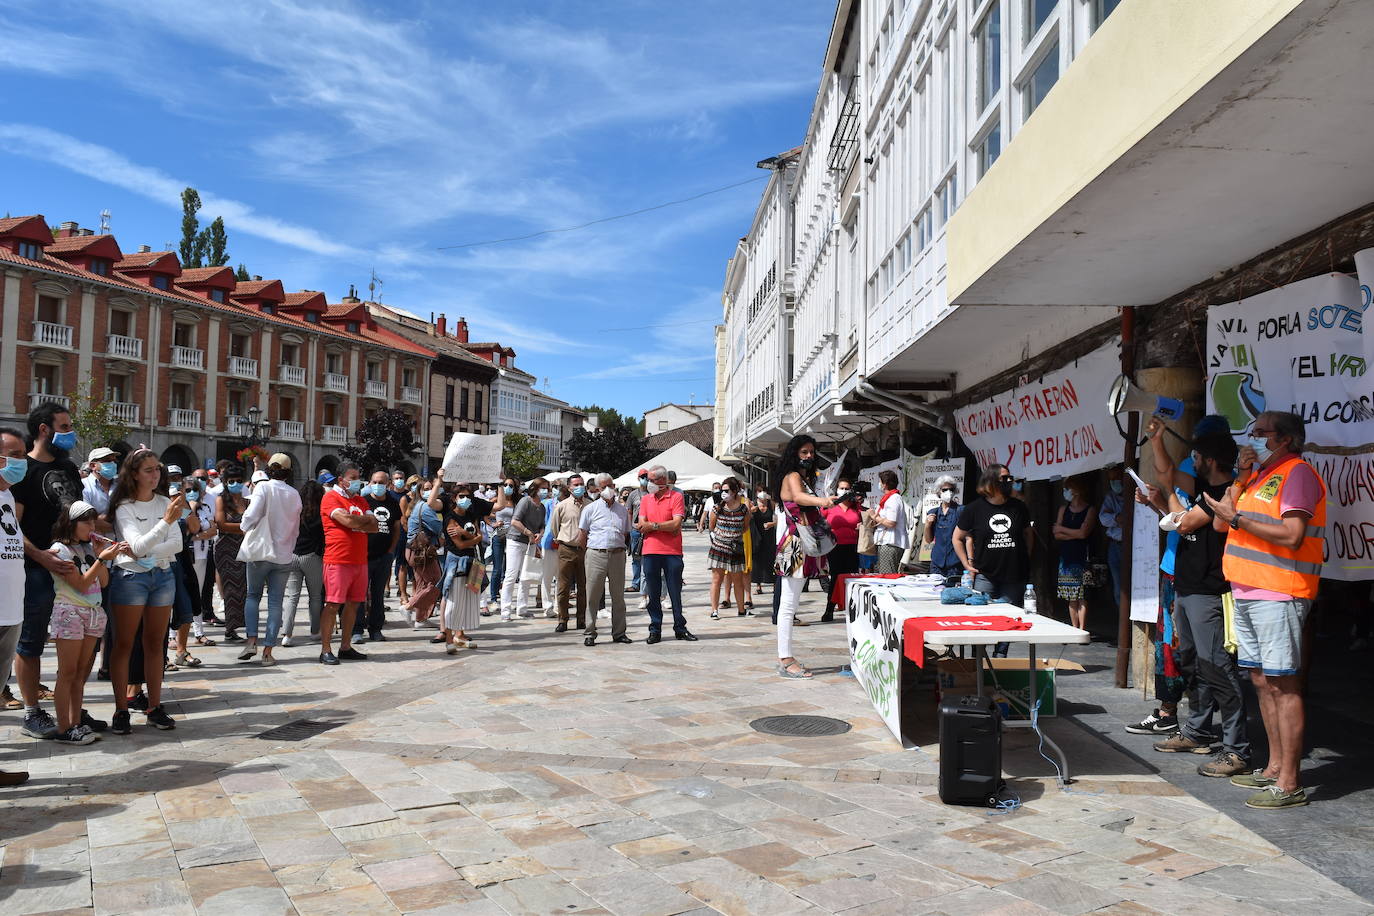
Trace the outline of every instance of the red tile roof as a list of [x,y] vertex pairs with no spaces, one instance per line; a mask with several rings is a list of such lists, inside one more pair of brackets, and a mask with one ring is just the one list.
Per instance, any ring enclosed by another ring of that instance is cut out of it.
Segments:
[[179,260],[174,252],[169,251],[151,252],[127,253],[115,266],[115,270],[128,271],[151,270],[155,268],[160,268],[177,276],[181,273]]
[[329,304],[325,313],[325,317],[332,318],[343,317],[351,314],[361,309],[365,311],[365,307],[363,303],[333,303]]
[[116,240],[112,235],[94,235],[90,236],[78,236],[54,239],[45,249],[48,254],[72,254],[86,252],[93,248],[101,249],[98,256],[120,260],[123,256]]
[[212,285],[232,289],[236,282],[233,269],[226,266],[183,269],[178,281],[178,285],[188,286],[193,285]]
[[233,299],[252,298],[269,299],[280,303],[285,297],[284,289],[280,280],[238,281],[230,294]]
[[42,215],[25,216],[0,218],[0,235],[11,235],[25,240],[34,241],[44,245],[50,245],[53,239],[51,231]]
[[282,304],[284,308],[306,308],[310,310],[323,312],[327,310],[327,301],[324,292],[303,290],[298,292],[286,294]]

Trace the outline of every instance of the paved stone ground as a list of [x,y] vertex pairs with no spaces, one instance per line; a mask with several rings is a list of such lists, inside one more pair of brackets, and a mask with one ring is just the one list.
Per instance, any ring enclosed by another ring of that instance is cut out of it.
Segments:
[[[232,647],[207,650],[205,668],[174,674],[168,705],[181,726],[168,734],[145,728],[77,749],[22,738],[15,713],[0,716],[0,768],[22,762],[35,774],[29,785],[6,792],[1,817],[0,913],[122,913],[753,914],[1294,913],[1372,913],[1371,905],[1071,720],[1048,722],[1081,779],[1065,793],[1024,731],[1008,736],[1005,769],[1025,806],[1012,815],[943,806],[935,796],[934,747],[903,752],[852,681],[834,672],[846,659],[839,625],[798,629],[799,653],[822,673],[810,683],[776,678],[768,617],[707,621],[702,538],[689,534],[688,608],[699,642],[644,646],[645,616],[633,616],[634,646],[583,647],[576,634],[555,635],[544,618],[482,627],[477,648],[450,659],[427,641],[433,631],[390,630],[391,642],[366,646],[374,660],[333,669],[317,666],[312,648],[282,650],[283,663],[272,669],[237,665]],[[835,738],[776,738],[752,731],[751,719],[782,713],[819,713],[849,720],[854,730]],[[261,732],[303,717],[342,724],[305,741],[263,740]],[[820,597],[812,593],[803,609],[814,621]],[[110,707],[98,697],[87,704],[100,716]]]

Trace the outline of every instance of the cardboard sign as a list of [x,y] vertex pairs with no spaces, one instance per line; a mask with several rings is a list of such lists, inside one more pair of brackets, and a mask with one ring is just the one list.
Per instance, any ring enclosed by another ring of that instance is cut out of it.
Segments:
[[442,466],[447,481],[454,482],[472,483],[496,481],[501,477],[503,438],[501,434],[485,435],[456,432],[446,450]]

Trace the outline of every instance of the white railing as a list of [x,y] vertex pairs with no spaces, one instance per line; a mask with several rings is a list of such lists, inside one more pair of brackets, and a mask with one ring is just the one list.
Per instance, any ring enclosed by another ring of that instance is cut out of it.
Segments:
[[33,328],[33,343],[61,347],[70,349],[72,340],[72,330],[70,326],[40,321],[35,321]]
[[323,426],[321,439],[324,443],[336,445],[348,444],[348,428],[340,426]]
[[232,376],[249,379],[258,379],[258,361],[255,359],[237,356],[229,356],[229,372]]
[[277,426],[277,436],[282,439],[297,440],[304,440],[305,428],[303,421],[279,420]]
[[204,371],[204,350],[174,345],[171,352],[171,365],[176,368],[184,368]]
[[138,360],[142,360],[143,342],[141,338],[110,334],[112,335],[107,335],[107,356]]
[[246,416],[238,414],[231,413],[225,416],[225,424],[223,428],[225,432],[236,436],[243,435],[245,429],[245,425],[248,421]]
[[140,420],[140,405],[132,403],[116,402],[110,402],[108,405],[112,419],[120,423],[131,426],[139,424]]
[[169,413],[169,428],[184,430],[193,430],[197,431],[202,429],[202,416],[201,411],[181,408],[170,408]]
[[306,385],[306,369],[303,367],[283,364],[279,366],[279,381],[285,384],[300,386]]
[[323,390],[337,392],[348,392],[350,388],[348,375],[330,372],[325,372]]
[[68,396],[45,393],[31,393],[29,396],[29,410],[32,411],[42,404],[50,402],[56,402],[66,407],[70,407],[70,401]]
[[365,396],[371,398],[386,400],[387,396],[387,384],[384,380],[371,379],[367,379],[365,385]]
[[422,393],[419,388],[408,386],[403,386],[400,391],[400,400],[405,403],[420,404],[422,400]]

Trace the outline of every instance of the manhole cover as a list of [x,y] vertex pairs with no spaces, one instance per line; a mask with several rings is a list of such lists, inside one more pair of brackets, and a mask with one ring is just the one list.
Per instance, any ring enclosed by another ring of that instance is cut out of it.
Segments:
[[851,725],[845,721],[829,717],[800,715],[786,715],[761,718],[751,722],[751,727],[760,732],[773,735],[803,737],[815,737],[839,735],[851,731]]
[[255,737],[264,740],[289,741],[300,741],[310,738],[347,723],[340,721],[324,721],[303,719],[290,722],[259,734]]

